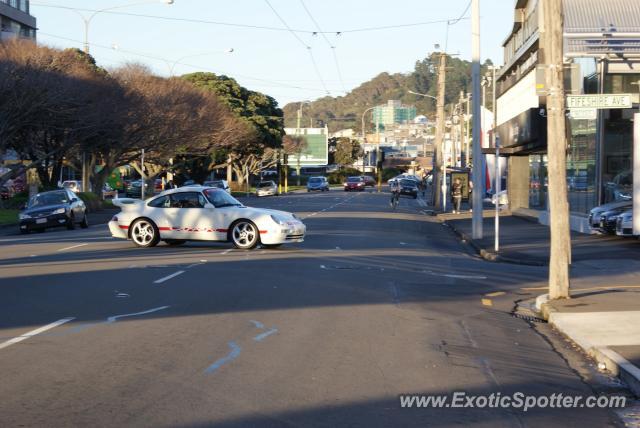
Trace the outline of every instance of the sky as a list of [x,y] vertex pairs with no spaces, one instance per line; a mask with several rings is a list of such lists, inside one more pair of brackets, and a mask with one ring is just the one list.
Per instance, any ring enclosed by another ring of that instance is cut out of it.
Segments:
[[[271,95],[283,106],[291,101],[312,100],[328,95],[340,96],[382,72],[411,72],[416,62],[435,50],[435,43],[466,60],[471,59],[471,32],[470,9],[464,13],[471,0],[410,0],[394,1],[372,0],[176,0],[170,6],[163,0],[39,0],[31,2],[31,14],[37,18],[38,42],[60,48],[83,47],[84,21],[96,11],[113,8],[93,15],[89,27],[90,51],[100,66],[112,68],[131,62],[143,63],[162,76],[177,75],[199,71],[208,71],[233,77],[244,87]],[[481,0],[481,57],[502,64],[503,59],[501,44],[513,26],[513,0]],[[451,26],[446,23],[462,16],[464,18]]]

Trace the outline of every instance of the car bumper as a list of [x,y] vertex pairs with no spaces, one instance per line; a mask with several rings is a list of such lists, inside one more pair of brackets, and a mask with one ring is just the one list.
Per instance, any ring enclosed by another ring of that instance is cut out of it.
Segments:
[[360,191],[364,191],[365,187],[366,186],[345,186],[344,189],[346,191],[353,191],[351,190]]
[[320,191],[329,190],[329,188],[325,186],[321,187],[307,187],[307,190],[310,191]]
[[19,225],[20,229],[26,231],[34,230],[38,230],[47,228],[63,226],[67,225],[70,221],[66,214],[54,214],[46,217],[34,218],[20,220]]
[[274,245],[288,243],[298,243],[303,242],[306,232],[306,226],[300,222],[292,222],[285,225],[279,225],[276,227],[266,230],[261,230],[260,233],[262,243],[266,245]]
[[401,190],[400,193],[402,195],[417,196],[417,194],[418,192],[414,190]]
[[112,220],[108,224],[111,235],[115,238],[124,239],[128,239],[128,230],[129,226],[120,224],[117,222]]
[[276,190],[264,190],[262,191],[258,191],[256,192],[256,196],[260,197],[265,196],[272,196],[276,194]]

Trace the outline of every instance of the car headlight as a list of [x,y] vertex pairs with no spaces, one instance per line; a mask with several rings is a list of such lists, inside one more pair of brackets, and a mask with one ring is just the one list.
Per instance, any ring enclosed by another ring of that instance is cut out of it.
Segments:
[[62,214],[66,213],[66,209],[64,208],[60,208],[55,210],[51,213],[54,214]]
[[22,220],[33,218],[28,214],[21,214],[23,213],[19,214],[19,219]]
[[271,219],[276,223],[280,225],[286,225],[286,221],[287,221],[284,217],[272,214],[271,216],[270,214]]

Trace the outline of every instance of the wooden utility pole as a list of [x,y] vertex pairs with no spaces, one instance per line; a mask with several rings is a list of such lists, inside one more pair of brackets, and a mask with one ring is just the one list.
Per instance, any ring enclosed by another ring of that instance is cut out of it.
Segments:
[[547,136],[548,158],[548,193],[551,243],[550,241],[549,297],[553,299],[569,298],[569,271],[571,244],[566,178],[566,149],[565,118],[565,104],[563,66],[563,18],[562,0],[542,0],[543,26],[541,33],[542,55],[541,63],[546,66],[545,81],[547,92]]
[[445,104],[446,74],[446,53],[442,52],[440,58],[438,72],[437,112],[436,121],[436,134],[434,155],[436,159],[434,187],[434,207],[441,207],[445,195],[442,195],[441,190],[443,182],[443,152],[445,125],[445,116],[444,112]]

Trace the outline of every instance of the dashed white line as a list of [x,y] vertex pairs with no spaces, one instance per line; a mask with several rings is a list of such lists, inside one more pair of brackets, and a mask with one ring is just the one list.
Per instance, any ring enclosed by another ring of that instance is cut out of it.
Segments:
[[83,244],[79,244],[63,248],[57,250],[58,252],[72,249],[88,245],[88,243],[81,243]]
[[25,340],[29,338],[68,322],[75,318],[64,318],[59,320],[39,328],[31,331],[22,335],[11,339],[0,344],[0,349],[3,349],[7,347]]
[[109,324],[116,322],[118,318],[121,318],[134,316],[143,315],[155,312],[169,308],[171,306],[163,306],[155,308],[144,311],[133,313],[117,315],[108,317],[106,323]]
[[225,255],[229,253],[229,252],[233,251],[233,249],[229,249],[224,251],[220,254]]
[[181,270],[181,271],[174,272],[174,273],[159,279],[154,281],[154,284],[160,284],[171,279],[180,275],[186,271]]

